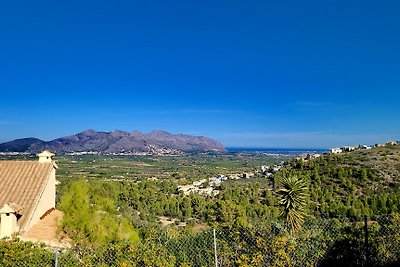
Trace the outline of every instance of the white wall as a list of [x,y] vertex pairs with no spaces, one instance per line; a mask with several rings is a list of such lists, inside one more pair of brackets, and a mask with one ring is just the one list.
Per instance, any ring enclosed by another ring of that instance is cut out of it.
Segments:
[[18,231],[20,229],[19,228],[17,224],[17,219],[15,213],[3,213],[0,216],[0,239],[6,237],[11,237],[13,233]]
[[55,176],[56,170],[57,169],[53,168],[50,174],[50,177],[48,182],[36,208],[33,212],[33,215],[31,221],[26,224],[25,229],[21,229],[21,230],[26,231],[39,221],[41,216],[43,216],[46,212],[47,211],[53,208],[55,208],[55,201],[56,191],[55,186],[56,180]]

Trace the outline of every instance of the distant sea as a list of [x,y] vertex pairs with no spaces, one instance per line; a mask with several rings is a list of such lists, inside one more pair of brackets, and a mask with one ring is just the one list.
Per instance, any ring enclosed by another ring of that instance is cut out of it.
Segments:
[[251,153],[252,152],[257,153],[261,153],[292,154],[315,153],[322,153],[328,151],[327,149],[323,148],[255,148],[235,147],[227,147],[228,152],[247,152]]

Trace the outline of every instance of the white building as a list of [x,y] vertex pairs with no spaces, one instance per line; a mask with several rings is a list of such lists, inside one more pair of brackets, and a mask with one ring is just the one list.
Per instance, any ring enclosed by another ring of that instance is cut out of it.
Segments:
[[334,154],[341,153],[344,151],[340,148],[333,148],[329,151]]
[[208,181],[206,180],[208,179],[203,179],[195,182],[193,182],[193,186],[198,187],[199,187]]
[[372,146],[364,145],[363,146],[362,144],[361,149],[372,149]]
[[357,147],[353,146],[346,146],[342,148],[341,147],[342,151],[350,152],[353,151],[357,149]]
[[386,145],[393,145],[391,146],[395,145],[398,145],[398,142],[396,141],[389,141],[391,142],[387,142]]
[[179,192],[183,192],[186,195],[188,195],[196,188],[192,185],[181,185],[183,186],[178,186],[178,190]]

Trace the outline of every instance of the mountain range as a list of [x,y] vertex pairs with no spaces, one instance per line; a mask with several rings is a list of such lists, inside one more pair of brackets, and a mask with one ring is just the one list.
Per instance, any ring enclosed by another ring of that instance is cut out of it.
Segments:
[[138,131],[127,132],[118,130],[110,132],[100,132],[93,130],[87,130],[74,135],[59,138],[49,141],[45,141],[35,138],[23,138],[0,144],[0,152],[27,152],[36,153],[46,149],[56,153],[88,152],[111,153],[131,153],[166,154],[173,154],[197,152],[224,152],[226,151],[223,145],[217,141],[203,136],[196,136],[180,134],[173,134],[163,131],[157,130],[146,134]]

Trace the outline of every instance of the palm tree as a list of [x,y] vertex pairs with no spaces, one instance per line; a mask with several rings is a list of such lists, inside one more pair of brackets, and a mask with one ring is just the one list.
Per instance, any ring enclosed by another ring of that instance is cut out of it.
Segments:
[[306,208],[309,197],[307,184],[304,179],[299,179],[295,177],[286,177],[281,180],[281,188],[277,192],[279,199],[279,204],[284,208],[280,215],[285,219],[285,224],[291,234],[300,229],[306,215]]

